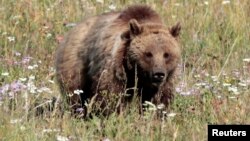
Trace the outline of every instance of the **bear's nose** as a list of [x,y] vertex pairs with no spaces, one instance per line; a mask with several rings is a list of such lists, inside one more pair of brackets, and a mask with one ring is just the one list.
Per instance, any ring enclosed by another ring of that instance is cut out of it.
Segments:
[[154,81],[161,82],[162,82],[165,76],[165,73],[159,72],[155,72],[157,73],[154,73],[153,77]]

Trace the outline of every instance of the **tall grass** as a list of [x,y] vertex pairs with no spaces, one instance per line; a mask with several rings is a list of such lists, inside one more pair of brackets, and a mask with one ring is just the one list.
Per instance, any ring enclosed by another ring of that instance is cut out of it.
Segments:
[[[206,140],[207,124],[250,124],[250,110],[249,106],[250,98],[250,17],[250,1],[244,0],[233,0],[229,1],[213,0],[204,1],[196,0],[117,0],[105,0],[101,1],[95,0],[0,0],[0,106],[0,140],[83,140],[191,140]],[[135,107],[128,110],[127,114],[119,115],[114,114],[108,119],[102,119],[95,117],[89,120],[81,120],[71,117],[69,111],[65,110],[63,116],[58,115],[61,111],[57,109],[53,111],[44,111],[42,116],[36,116],[36,109],[51,102],[51,96],[60,97],[58,88],[54,81],[54,55],[58,44],[66,32],[71,29],[73,24],[79,22],[85,18],[114,10],[118,10],[135,3],[145,3],[151,5],[163,18],[167,26],[171,26],[178,22],[183,26],[180,38],[180,43],[182,50],[182,58],[177,75],[176,94],[175,99],[164,119],[156,121],[153,117],[155,111],[149,111],[142,118]]]

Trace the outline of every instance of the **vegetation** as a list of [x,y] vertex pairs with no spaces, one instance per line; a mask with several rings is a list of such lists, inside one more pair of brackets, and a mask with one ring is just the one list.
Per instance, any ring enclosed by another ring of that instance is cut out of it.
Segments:
[[[194,0],[79,0],[72,1],[68,0],[0,0],[0,107],[0,140],[14,141],[56,140],[60,141],[73,140],[96,140],[109,141],[151,140],[174,141],[191,140],[198,141],[207,140],[207,124],[250,124],[250,118],[250,69],[250,0],[210,0],[206,1]],[[52,102],[51,97],[61,97],[55,81],[54,57],[57,46],[63,39],[63,35],[77,23],[87,17],[114,10],[118,10],[135,3],[146,3],[153,7],[163,18],[167,26],[171,26],[178,22],[182,25],[180,40],[182,50],[182,58],[177,72],[176,93],[175,100],[163,119],[154,119],[153,116],[156,112],[157,107],[151,106],[143,116],[138,115],[137,106],[132,106],[125,114],[119,115],[113,114],[107,119],[102,119],[97,117],[87,120],[78,119],[71,116],[68,110],[63,111],[58,108],[43,111],[42,115],[37,116],[38,109]]]

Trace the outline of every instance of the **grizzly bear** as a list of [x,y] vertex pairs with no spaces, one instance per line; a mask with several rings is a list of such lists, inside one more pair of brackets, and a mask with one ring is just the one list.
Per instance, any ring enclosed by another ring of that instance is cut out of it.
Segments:
[[[89,18],[75,26],[67,35],[57,51],[56,64],[57,79],[59,83],[63,96],[66,96],[70,105],[75,111],[82,106],[84,116],[95,108],[103,114],[109,114],[113,112],[122,110],[131,100],[135,96],[140,98],[141,104],[146,101],[150,101],[156,104],[165,104],[166,107],[173,97],[173,79],[174,73],[181,55],[180,48],[178,44],[178,37],[181,28],[179,23],[170,28],[165,27],[159,15],[151,8],[145,5],[133,5],[119,12],[112,12]],[[81,90],[82,92],[76,94],[76,90]]]

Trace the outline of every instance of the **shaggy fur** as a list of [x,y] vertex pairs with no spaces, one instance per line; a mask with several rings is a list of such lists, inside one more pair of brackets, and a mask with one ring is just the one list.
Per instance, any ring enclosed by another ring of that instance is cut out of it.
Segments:
[[[109,13],[87,19],[79,24],[70,31],[63,42],[58,49],[56,64],[57,78],[63,95],[69,97],[69,104],[75,109],[83,106],[87,102],[92,108],[99,109],[106,114],[121,108],[125,103],[129,102],[135,93],[140,97],[142,102],[147,101],[151,101],[157,104],[163,104],[168,105],[173,96],[173,75],[180,56],[180,49],[177,42],[177,38],[180,30],[180,25],[178,24],[170,28],[166,28],[157,13],[148,6],[140,5],[128,7],[128,8],[120,12]],[[74,94],[74,90],[82,90],[84,91],[81,95]],[[86,116],[86,108],[84,112]]]

